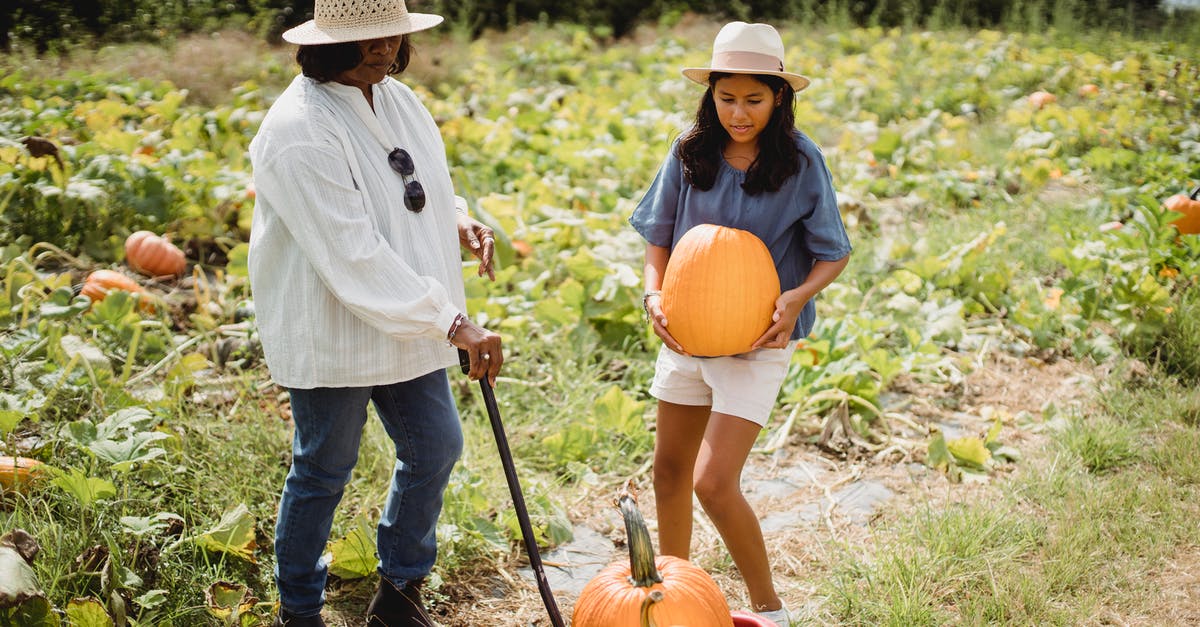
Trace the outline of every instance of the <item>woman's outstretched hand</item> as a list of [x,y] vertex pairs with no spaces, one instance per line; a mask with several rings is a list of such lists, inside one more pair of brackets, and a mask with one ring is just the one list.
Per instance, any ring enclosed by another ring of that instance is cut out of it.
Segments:
[[491,280],[495,280],[494,266],[495,240],[494,231],[482,223],[466,215],[459,215],[457,222],[460,244],[474,256],[480,260],[478,275],[482,276],[486,274]]

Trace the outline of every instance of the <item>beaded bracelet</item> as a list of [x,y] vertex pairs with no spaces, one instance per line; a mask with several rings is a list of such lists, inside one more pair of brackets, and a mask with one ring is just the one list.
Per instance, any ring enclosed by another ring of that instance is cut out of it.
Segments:
[[448,343],[452,341],[460,327],[467,319],[465,315],[461,313],[457,314],[447,335],[447,339]]

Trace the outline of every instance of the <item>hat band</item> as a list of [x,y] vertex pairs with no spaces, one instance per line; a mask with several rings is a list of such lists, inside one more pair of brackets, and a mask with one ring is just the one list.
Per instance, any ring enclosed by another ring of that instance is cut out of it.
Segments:
[[727,51],[713,54],[711,66],[713,71],[719,71],[724,68],[730,69],[772,72],[784,72],[784,67],[781,59],[773,55],[743,51]]

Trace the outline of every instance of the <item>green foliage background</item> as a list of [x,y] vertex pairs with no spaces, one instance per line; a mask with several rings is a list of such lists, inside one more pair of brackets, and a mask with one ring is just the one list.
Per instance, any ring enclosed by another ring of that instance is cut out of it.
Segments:
[[[478,37],[485,29],[506,29],[525,22],[570,22],[594,27],[620,37],[644,20],[675,19],[686,11],[728,19],[820,21],[862,26],[896,26],[900,25],[1026,28],[1035,31],[1051,23],[1061,28],[1104,28],[1122,31],[1158,31],[1174,22],[1173,14],[1160,8],[1160,0],[1097,0],[1091,3],[1066,0],[738,0],[727,1],[629,0],[411,0],[409,10],[442,13],[454,27]],[[261,0],[16,0],[0,11],[0,50],[17,43],[33,46],[40,53],[86,41],[107,42],[137,40],[153,41],[188,32],[200,32],[230,25],[246,26],[273,40],[286,28],[311,18],[313,1]]]

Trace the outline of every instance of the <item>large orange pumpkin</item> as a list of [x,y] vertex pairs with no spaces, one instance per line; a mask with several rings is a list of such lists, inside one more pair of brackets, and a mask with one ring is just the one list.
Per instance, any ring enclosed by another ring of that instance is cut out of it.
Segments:
[[167,239],[149,231],[143,230],[132,233],[126,240],[124,247],[127,264],[134,270],[150,276],[166,276],[175,277],[183,274],[186,268],[186,259],[183,251]]
[[42,469],[43,463],[31,458],[7,456],[0,456],[0,491],[15,490],[20,490],[26,486],[38,476]]
[[662,307],[668,322],[668,331],[690,355],[713,356],[731,355],[749,351],[751,346],[771,325],[776,301],[780,295],[780,284],[771,254],[763,242],[748,231],[702,223],[684,234],[671,253],[665,272],[662,288]]
[[1171,196],[1164,202],[1164,206],[1169,210],[1179,213],[1183,215],[1172,222],[1181,234],[1200,234],[1200,201],[1198,197],[1200,193],[1200,186],[1197,186],[1190,195],[1178,194]]
[[722,592],[713,579],[702,569],[685,560],[671,556],[655,557],[649,533],[633,496],[626,492],[617,500],[625,522],[630,558],[628,562],[616,562],[606,567],[587,583],[579,595],[573,611],[571,623],[573,627],[651,627],[656,626],[733,627],[730,610]]

